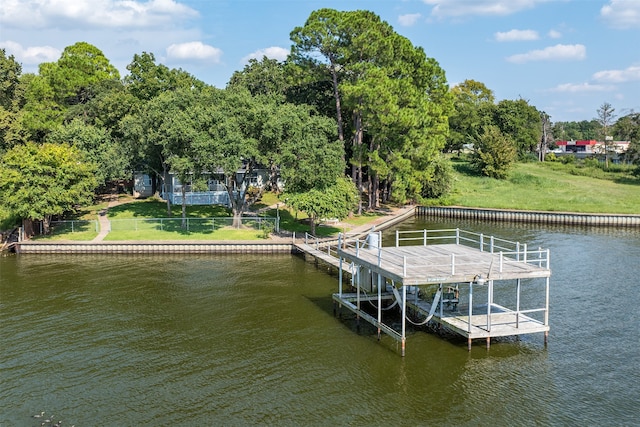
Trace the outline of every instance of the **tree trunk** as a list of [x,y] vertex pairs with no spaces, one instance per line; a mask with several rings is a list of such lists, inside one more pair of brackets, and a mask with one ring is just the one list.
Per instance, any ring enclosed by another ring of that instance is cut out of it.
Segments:
[[309,218],[310,224],[310,234],[314,236],[315,236],[316,230],[316,217],[315,215],[311,215]]
[[183,183],[181,187],[182,203],[182,209],[181,214],[182,212],[182,218],[181,227],[183,230],[187,228],[186,215],[186,185]]
[[[338,130],[338,137],[340,141],[344,144],[344,138],[343,121],[341,111],[341,102],[338,87],[338,79],[334,59],[332,55],[329,56],[330,62],[330,69],[332,77],[333,90],[336,106],[336,115]],[[343,155],[343,161],[344,159],[344,153]]]
[[169,196],[168,198],[166,182],[167,170],[166,162],[165,164],[163,161],[163,171],[161,179],[162,181],[162,192],[163,194],[166,198],[167,207],[167,211],[168,217],[172,217],[171,206],[171,201]]
[[244,210],[245,205],[243,200],[244,196],[240,191],[235,178],[235,174],[232,176],[225,176],[225,182],[233,217],[232,223],[232,227],[236,228],[240,228],[242,224],[242,217]]
[[354,155],[356,159],[355,164],[355,176],[352,177],[358,190],[358,214],[362,215],[362,195],[363,191],[362,168],[362,158],[361,148],[363,140],[362,116],[358,111],[354,111],[354,127],[355,131],[353,144],[354,148]]

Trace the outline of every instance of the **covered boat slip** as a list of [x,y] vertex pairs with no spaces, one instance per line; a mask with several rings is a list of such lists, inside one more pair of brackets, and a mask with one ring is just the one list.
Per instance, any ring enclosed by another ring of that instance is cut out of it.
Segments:
[[[526,245],[459,229],[397,232],[392,246],[383,246],[381,233],[372,233],[364,240],[340,239],[337,253],[341,265],[345,264],[351,266],[351,292],[343,293],[341,267],[338,292],[332,296],[338,307],[345,307],[356,314],[358,320],[362,318],[378,328],[378,334],[384,332],[402,343],[402,355],[405,351],[407,321],[414,324],[425,324],[431,321],[467,338],[469,350],[473,339],[486,338],[488,347],[491,338],[543,332],[546,340],[548,331],[549,283],[551,272],[549,266],[549,251],[541,249],[530,250]],[[401,329],[397,330],[384,322],[383,312],[397,306],[402,316]],[[372,306],[377,313],[371,314]]]

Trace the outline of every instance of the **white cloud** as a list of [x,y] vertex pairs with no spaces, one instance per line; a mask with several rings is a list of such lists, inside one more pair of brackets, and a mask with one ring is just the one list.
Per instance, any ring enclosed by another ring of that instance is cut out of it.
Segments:
[[422,15],[419,13],[415,13],[413,14],[409,14],[401,15],[398,17],[398,21],[401,26],[409,27],[415,25],[421,17]]
[[552,46],[539,50],[535,50],[522,54],[513,55],[507,58],[507,61],[515,63],[523,63],[535,61],[582,60],[586,58],[586,46],[579,44],[569,45],[557,44],[559,45]]
[[447,17],[456,17],[472,15],[490,15],[506,16],[524,10],[533,8],[538,4],[543,3],[550,0],[422,0],[425,4],[433,6],[431,13],[432,16],[440,18]]
[[553,39],[557,39],[562,37],[562,33],[556,30],[550,30],[548,33],[548,37]]
[[274,59],[280,61],[284,61],[289,54],[289,50],[281,47],[274,46],[263,49],[258,50],[242,58],[241,61],[242,64],[246,64],[250,59],[254,59],[261,60],[265,55],[267,58]]
[[638,28],[640,25],[640,3],[636,0],[609,0],[609,4],[602,7],[600,11],[600,14],[603,19],[608,22],[610,26],[623,29],[628,28]]
[[610,91],[614,90],[614,87],[609,85],[597,85],[589,83],[581,83],[577,84],[571,83],[567,83],[565,84],[561,84],[549,90],[550,92],[567,93],[582,93],[601,92]]
[[43,62],[54,62],[58,60],[61,54],[60,50],[50,46],[34,46],[25,48],[20,44],[9,40],[7,41],[0,41],[0,48],[4,48],[9,55],[13,55],[19,63],[30,65],[37,65]]
[[536,40],[540,38],[537,32],[533,30],[518,30],[514,29],[506,32],[499,32],[495,33],[495,37],[496,41],[500,42],[519,41],[523,41]]
[[192,42],[189,42],[170,45],[167,49],[167,55],[168,59],[177,60],[191,60],[214,63],[219,63],[223,53],[221,49],[205,44],[199,41]]
[[191,8],[174,0],[151,0],[143,2],[138,0],[3,0],[3,6],[0,10],[0,24],[8,27],[23,28],[60,28],[64,30],[80,28],[148,28],[154,26],[171,26],[175,21],[185,19],[198,17],[198,12]]
[[627,68],[622,70],[606,70],[597,72],[592,76],[593,80],[602,82],[617,83],[622,83],[636,81],[640,81],[640,66],[631,66]]

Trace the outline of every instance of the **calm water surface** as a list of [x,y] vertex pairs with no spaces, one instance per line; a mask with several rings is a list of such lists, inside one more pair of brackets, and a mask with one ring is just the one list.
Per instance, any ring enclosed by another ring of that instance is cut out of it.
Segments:
[[[353,319],[334,319],[330,295],[337,290],[337,278],[295,256],[198,256],[55,256],[25,255],[0,258],[0,426],[40,426],[31,415],[44,411],[69,426],[246,425],[416,425],[640,425],[639,275],[640,233],[626,230],[601,230],[410,220],[400,225],[400,229],[464,228],[551,249],[552,265],[549,345],[545,349],[542,333],[493,343],[489,351],[478,341],[468,353],[465,340],[445,339],[421,331],[408,337],[406,357],[401,358],[396,342],[386,336],[379,343],[371,327],[356,332]],[[392,229],[382,239],[391,243]]]

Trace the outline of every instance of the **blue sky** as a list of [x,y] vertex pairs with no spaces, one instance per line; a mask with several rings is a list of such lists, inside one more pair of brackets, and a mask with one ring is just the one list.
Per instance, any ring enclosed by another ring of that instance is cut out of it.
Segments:
[[172,67],[184,69],[209,84],[224,87],[234,71],[241,70],[250,57],[284,59],[291,46],[289,35],[293,28],[303,25],[312,11],[323,7],[345,10],[367,9],[374,12],[440,63],[451,86],[470,78],[479,81],[493,91],[497,100],[523,98],[550,115],[553,121],[591,120],[597,116],[597,108],[609,101],[618,116],[640,111],[640,0],[276,0],[2,0],[0,11],[0,45],[23,65],[23,72],[37,72],[38,63],[57,60],[65,47],[82,40],[99,47],[123,76],[135,53],[152,52],[158,61]]

